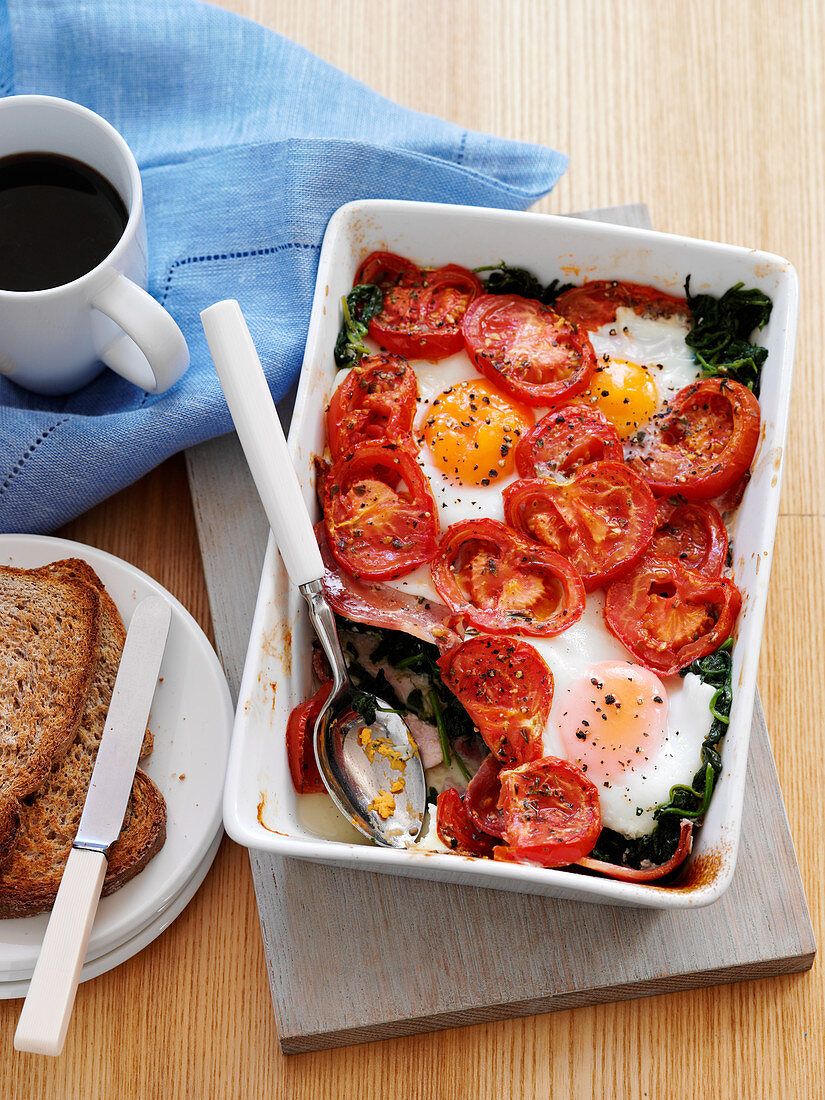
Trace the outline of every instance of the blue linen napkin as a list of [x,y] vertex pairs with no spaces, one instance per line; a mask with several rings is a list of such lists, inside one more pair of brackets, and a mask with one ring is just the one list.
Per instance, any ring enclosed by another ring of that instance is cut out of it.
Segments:
[[0,378],[0,532],[47,532],[132,482],[177,450],[231,430],[232,424],[204,339],[198,312],[219,299],[236,296],[242,305],[276,400],[284,395],[300,369],[321,240],[329,217],[343,203],[358,198],[401,198],[524,210],[552,188],[566,168],[566,157],[552,149],[490,137],[397,106],[295,44],[251,22],[194,0],[0,0],[0,94],[51,94],[78,101],[103,115],[123,134],[135,153],[144,181],[150,258],[150,290],[181,324],[193,361],[185,377],[165,395],[150,396],[107,370],[81,391],[63,398],[43,398]]

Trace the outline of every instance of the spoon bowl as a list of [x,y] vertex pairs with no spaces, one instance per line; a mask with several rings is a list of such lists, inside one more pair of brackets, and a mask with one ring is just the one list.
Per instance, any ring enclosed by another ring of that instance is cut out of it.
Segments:
[[379,713],[388,709],[381,699],[375,699],[376,719],[368,724],[354,708],[352,686],[347,682],[339,692],[332,695],[319,717],[315,730],[316,755],[322,775],[327,777],[328,790],[341,811],[346,814],[353,825],[369,837],[381,833],[381,842],[394,847],[406,847],[419,837],[423,820],[424,776],[416,746],[403,719],[395,713]]

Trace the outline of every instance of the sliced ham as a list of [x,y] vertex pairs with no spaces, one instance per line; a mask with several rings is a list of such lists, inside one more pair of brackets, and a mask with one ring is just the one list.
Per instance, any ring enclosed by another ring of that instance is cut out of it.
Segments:
[[692,849],[693,821],[682,820],[679,843],[673,856],[662,865],[648,865],[639,869],[609,863],[588,857],[576,861],[577,865],[618,880],[636,883],[649,883],[665,877],[673,872],[686,860]]
[[411,732],[419,750],[420,757],[425,770],[435,767],[443,762],[443,756],[437,728],[412,714],[406,714],[404,719]]
[[323,524],[319,523],[315,529],[325,568],[323,583],[326,599],[335,611],[344,618],[374,626],[402,631],[427,642],[435,644],[442,652],[453,647],[462,640],[448,622],[453,612],[444,605],[399,591],[384,584],[358,580],[345,573],[334,559],[329,549]]

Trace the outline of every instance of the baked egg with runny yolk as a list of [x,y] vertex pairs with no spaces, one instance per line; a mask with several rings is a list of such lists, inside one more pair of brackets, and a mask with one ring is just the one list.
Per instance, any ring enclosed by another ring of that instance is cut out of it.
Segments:
[[621,643],[608,632],[603,619],[604,595],[599,591],[588,594],[587,606],[581,619],[557,637],[525,639],[540,652],[554,678],[554,695],[544,737],[544,752],[578,763],[598,788],[604,826],[631,838],[649,834],[655,827],[654,807],[668,801],[673,785],[691,783],[702,762],[702,745],[713,723],[709,705],[715,689],[692,673],[662,678],[632,661]]
[[453,523],[472,518],[488,517],[504,521],[502,488],[519,477],[515,465],[515,449],[521,437],[536,419],[534,411],[503,392],[479,375],[466,355],[462,353],[434,364],[418,361],[413,362],[419,394],[414,429],[418,463],[427,477],[436,503],[440,528],[444,531]]
[[626,441],[644,424],[651,419],[657,408],[657,389],[652,377],[644,367],[628,360],[610,358],[599,363],[589,386],[579,401],[596,406],[616,429],[621,439]]
[[422,439],[428,448],[432,459],[443,473],[465,485],[486,486],[496,483],[512,474],[515,468],[514,449],[522,435],[533,422],[533,415],[527,408],[518,405],[485,380],[469,380],[453,384],[432,401],[427,410],[421,430]]
[[702,375],[685,340],[689,330],[686,320],[680,317],[652,318],[639,315],[631,308],[619,307],[615,320],[588,333],[597,359],[596,371],[586,392],[577,400],[596,406],[614,426],[622,439],[626,441],[649,422],[655,413],[660,411],[668,399]]

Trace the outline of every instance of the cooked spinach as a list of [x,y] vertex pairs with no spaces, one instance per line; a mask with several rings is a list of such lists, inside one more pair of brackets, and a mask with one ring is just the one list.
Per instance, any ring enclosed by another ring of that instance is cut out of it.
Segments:
[[761,370],[768,353],[766,348],[749,342],[754,332],[762,329],[771,317],[772,301],[758,288],[745,289],[743,282],[732,286],[720,298],[707,294],[691,295],[689,275],[685,283],[685,293],[692,320],[691,328],[686,341],[706,377],[725,376],[744,384],[758,396],[760,385]]
[[334,347],[334,360],[338,368],[352,367],[370,352],[364,343],[370,321],[381,312],[383,305],[383,293],[379,287],[373,284],[357,284],[342,300],[343,322]]
[[443,761],[448,765],[451,763],[451,754],[450,745],[443,714],[437,693],[433,688],[428,693],[427,697],[431,707],[435,720],[438,732]]
[[679,818],[672,817],[663,819],[652,833],[636,839],[630,839],[608,828],[603,828],[596,845],[590,854],[590,858],[617,865],[638,868],[645,862],[655,865],[661,865],[671,858],[677,847],[681,828]]
[[651,834],[635,839],[629,839],[609,829],[603,829],[596,846],[591,854],[594,859],[639,868],[644,860],[660,865],[672,857],[678,844],[682,819],[698,820],[704,816],[722,767],[718,745],[727,732],[732,699],[732,639],[728,640],[713,653],[692,663],[679,674],[684,676],[691,672],[717,689],[709,703],[713,721],[702,746],[701,755],[702,763],[690,786],[678,785],[671,788],[669,801],[658,806],[653,812],[658,824]]
[[[407,708],[395,707],[377,707],[375,696],[367,692],[356,690],[352,695],[353,708],[367,727],[376,721],[376,715],[389,713],[404,714],[408,713]],[[387,696],[382,696],[384,702]]]
[[374,696],[366,692],[360,691],[355,691],[352,696],[353,707],[355,711],[366,725],[369,726],[375,722],[376,714],[376,700]]
[[[389,704],[391,709],[402,714],[415,713],[420,717],[424,717],[405,701],[400,699],[387,679],[383,670],[379,669],[375,675],[371,674],[360,664],[355,647],[344,645],[344,653],[350,677],[356,689],[354,696],[354,708],[367,724],[374,722],[376,712],[375,701],[376,697]],[[353,625],[346,622],[346,629]]]
[[349,674],[357,688],[368,695],[380,697],[401,714],[411,713],[422,720],[432,723],[438,730],[445,764],[453,759],[467,781],[471,777],[464,762],[455,749],[455,743],[465,738],[473,740],[479,737],[471,718],[456,697],[444,686],[437,662],[439,655],[437,647],[405,633],[339,619],[338,625],[340,632],[352,632],[375,640],[368,659],[374,664],[386,663],[397,670],[410,670],[428,681],[426,692],[416,687],[402,701],[387,680],[383,668],[373,675],[360,664],[354,645],[344,645]]
[[561,284],[558,279],[554,279],[546,286],[541,283],[535,275],[526,269],[506,265],[503,261],[498,265],[494,265],[476,268],[474,273],[491,272],[483,281],[486,293],[498,295],[511,294],[537,300],[551,307],[562,292],[572,288],[571,283]]

